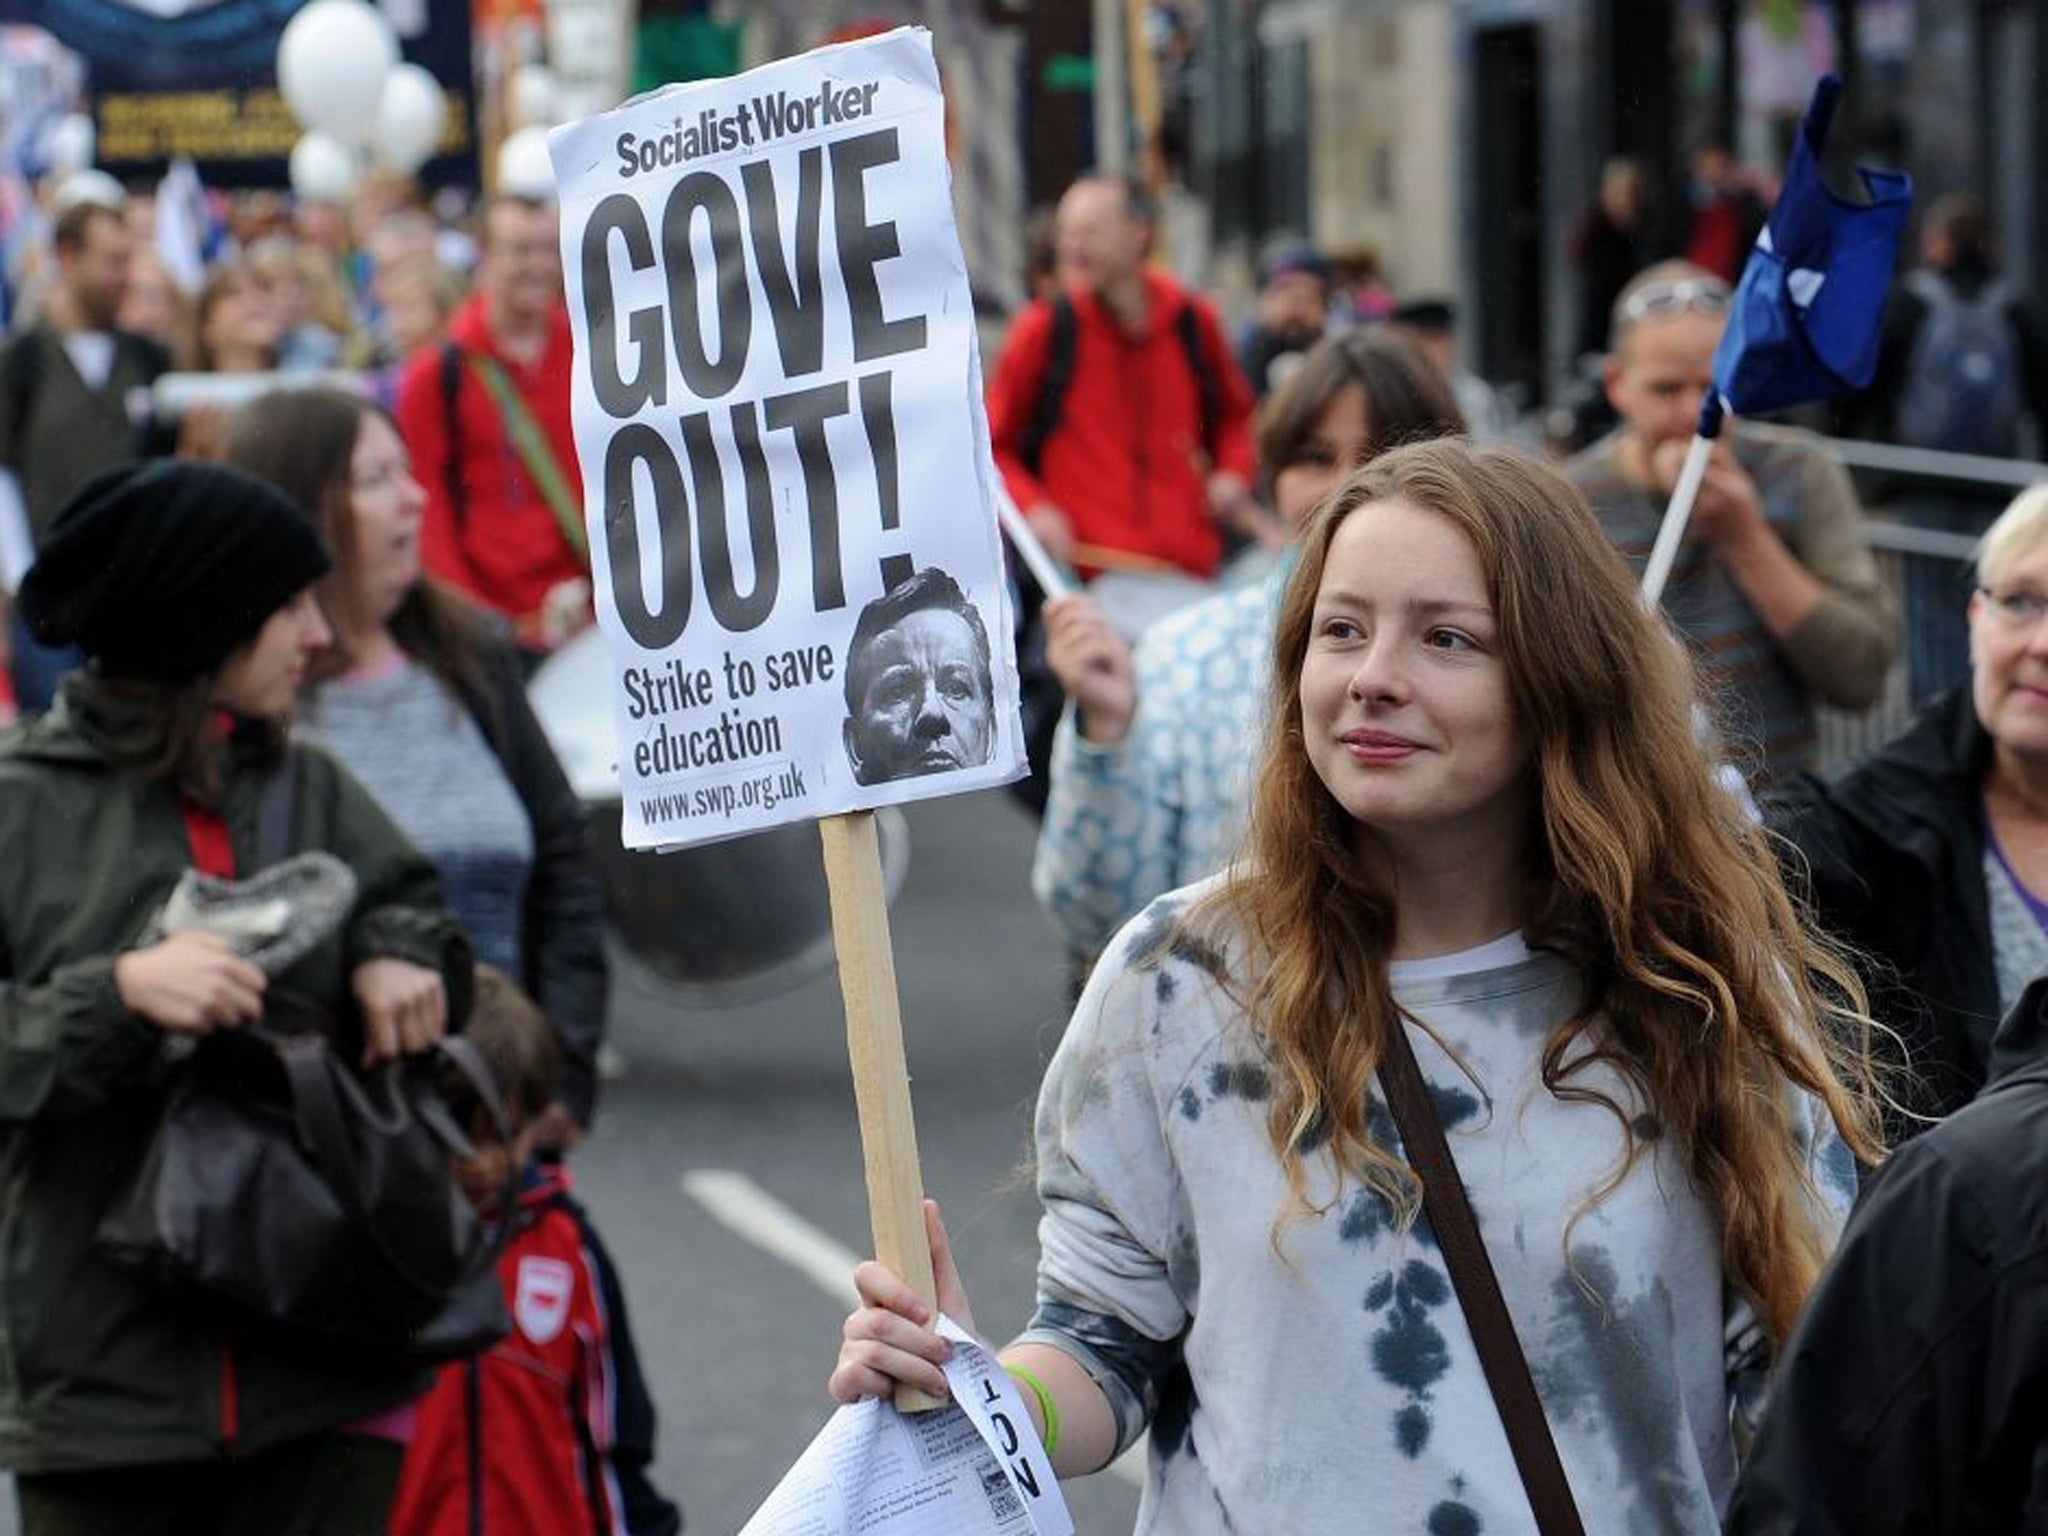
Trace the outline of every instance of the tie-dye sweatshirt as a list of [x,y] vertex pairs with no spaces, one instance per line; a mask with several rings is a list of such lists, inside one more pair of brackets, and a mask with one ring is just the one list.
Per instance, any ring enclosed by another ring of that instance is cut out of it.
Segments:
[[[1177,933],[1172,918],[1200,887],[1156,901],[1116,938],[1089,986],[1045,1080],[1036,1123],[1042,1216],[1038,1314],[1027,1336],[1066,1348],[1103,1379],[1133,1434],[1149,1415],[1151,1467],[1136,1529],[1140,1536],[1501,1536],[1535,1529],[1504,1433],[1427,1219],[1400,1233],[1380,1198],[1311,1161],[1311,1214],[1280,1222],[1290,1197],[1264,1118],[1273,1068],[1222,980],[1239,957]],[[1735,1419],[1760,1388],[1766,1342],[1749,1308],[1728,1291],[1713,1213],[1691,1186],[1676,1148],[1618,1075],[1594,1065],[1577,1078],[1612,1095],[1632,1118],[1642,1155],[1620,1184],[1595,1203],[1590,1197],[1619,1167],[1625,1138],[1609,1109],[1554,1098],[1539,1079],[1542,1042],[1573,1006],[1579,982],[1568,962],[1511,941],[1472,952],[1464,965],[1395,968],[1395,996],[1430,1029],[1409,1027],[1590,1535],[1715,1533],[1736,1470]],[[1826,1227],[1836,1229],[1853,1193],[1853,1166],[1823,1112],[1802,1099],[1799,1114]],[[1379,1144],[1399,1148],[1391,1117],[1375,1095],[1369,1129]],[[1136,1361],[1151,1378],[1136,1397],[1121,1388]]]

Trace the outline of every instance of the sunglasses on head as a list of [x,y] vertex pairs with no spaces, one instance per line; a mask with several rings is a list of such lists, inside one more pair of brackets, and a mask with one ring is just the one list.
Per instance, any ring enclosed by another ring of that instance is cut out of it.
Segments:
[[1689,277],[1645,285],[1627,298],[1620,309],[1623,322],[1631,325],[1644,319],[1668,317],[1688,312],[1711,316],[1724,315],[1729,307],[1732,292],[1720,279],[1709,277]]

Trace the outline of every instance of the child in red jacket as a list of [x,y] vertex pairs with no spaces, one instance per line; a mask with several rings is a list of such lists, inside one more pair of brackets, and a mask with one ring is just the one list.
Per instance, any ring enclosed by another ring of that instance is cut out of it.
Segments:
[[[512,1330],[486,1353],[444,1366],[419,1406],[418,1427],[406,1454],[390,1524],[391,1536],[673,1536],[681,1527],[680,1513],[645,1481],[644,1468],[652,1453],[652,1408],[638,1374],[615,1274],[569,1193],[566,1170],[532,1160],[531,1124],[555,1097],[556,1046],[543,1016],[508,978],[483,966],[466,1035],[502,1087],[514,1133],[510,1144],[497,1140],[480,1108],[471,1117],[476,1154],[457,1166],[464,1187],[486,1219],[513,1223],[498,1264]],[[509,1171],[519,1170],[517,1197],[509,1216],[501,1210]]]
[[19,716],[11,675],[11,657],[5,628],[8,600],[4,591],[0,591],[0,727],[13,724]]

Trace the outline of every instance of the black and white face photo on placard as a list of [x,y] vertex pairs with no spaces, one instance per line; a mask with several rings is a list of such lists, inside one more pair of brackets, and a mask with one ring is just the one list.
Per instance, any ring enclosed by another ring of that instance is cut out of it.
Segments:
[[927,566],[870,603],[861,611],[847,649],[845,747],[857,783],[870,785],[981,766],[989,761],[995,732],[990,644],[984,622],[950,575]]

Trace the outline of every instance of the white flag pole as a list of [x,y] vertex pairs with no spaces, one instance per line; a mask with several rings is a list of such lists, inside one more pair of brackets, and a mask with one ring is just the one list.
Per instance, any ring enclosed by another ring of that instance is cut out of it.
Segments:
[[1038,538],[1004,486],[998,481],[995,486],[995,499],[1001,528],[1047,599],[1066,596],[1076,588]]
[[1714,448],[1714,439],[1696,434],[1691,441],[1689,449],[1642,577],[1641,599],[1645,607],[1654,610],[1658,607],[1688,525],[1690,516]]
[[1674,565],[1717,439],[1723,430],[1726,408],[1718,388],[1709,388],[1701,403],[1697,426],[1642,577],[1640,595],[1645,608],[1656,611]]

